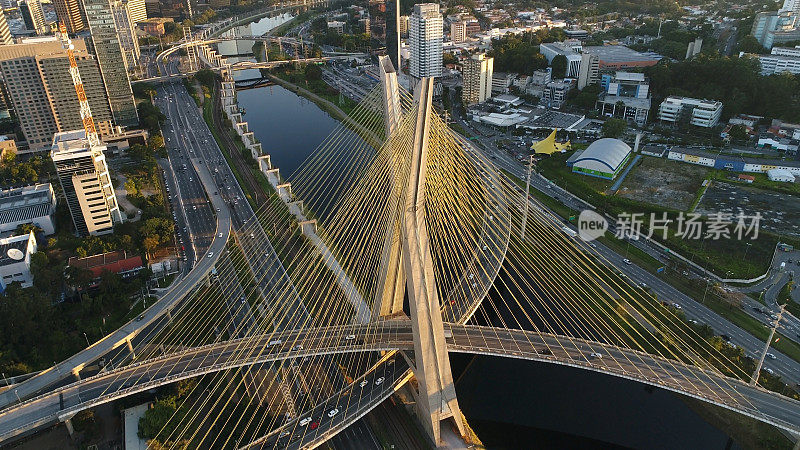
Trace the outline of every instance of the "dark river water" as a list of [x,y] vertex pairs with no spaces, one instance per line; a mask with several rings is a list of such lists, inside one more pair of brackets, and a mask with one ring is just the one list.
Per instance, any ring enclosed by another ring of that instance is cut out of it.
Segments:
[[[489,357],[477,357],[455,354],[451,356],[459,401],[470,423],[489,448],[571,448],[726,449],[727,436],[704,421],[677,396],[659,389],[651,389],[637,383],[573,368]],[[311,102],[279,86],[269,86],[238,92],[239,106],[246,109],[245,119],[282,175],[290,176],[339,123]],[[240,74],[245,79],[254,74]]]

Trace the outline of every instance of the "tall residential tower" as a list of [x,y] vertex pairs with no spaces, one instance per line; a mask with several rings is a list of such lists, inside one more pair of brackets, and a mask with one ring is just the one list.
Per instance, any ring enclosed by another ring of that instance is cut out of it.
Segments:
[[410,68],[410,75],[418,79],[425,77],[440,77],[442,73],[442,58],[443,20],[437,3],[414,4],[414,9],[409,21],[409,38],[411,55]]

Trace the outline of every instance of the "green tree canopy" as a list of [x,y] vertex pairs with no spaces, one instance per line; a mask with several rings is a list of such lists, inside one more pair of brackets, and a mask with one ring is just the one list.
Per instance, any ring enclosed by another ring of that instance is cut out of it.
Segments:
[[563,78],[566,76],[568,63],[566,56],[560,54],[555,56],[551,62],[552,72],[552,76],[555,80],[555,78]]

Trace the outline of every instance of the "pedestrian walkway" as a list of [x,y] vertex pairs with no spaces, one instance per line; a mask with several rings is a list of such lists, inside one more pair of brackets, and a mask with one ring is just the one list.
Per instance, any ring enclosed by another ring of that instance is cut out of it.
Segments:
[[616,181],[609,190],[612,194],[616,192],[620,187],[622,183],[630,171],[637,163],[641,159],[642,155],[639,154],[635,156],[631,162],[625,169]]

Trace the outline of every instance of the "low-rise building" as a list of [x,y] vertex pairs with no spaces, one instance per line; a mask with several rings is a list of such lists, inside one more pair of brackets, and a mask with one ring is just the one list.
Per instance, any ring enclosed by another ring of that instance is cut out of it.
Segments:
[[9,237],[0,239],[0,289],[4,292],[10,283],[19,282],[24,289],[33,285],[33,277],[30,271],[31,261],[31,255],[37,251],[37,241],[32,231],[27,234]]
[[17,188],[0,190],[0,233],[11,232],[21,225],[31,224],[40,228],[46,236],[55,233],[55,213],[57,202],[51,183],[47,183]]
[[13,154],[17,154],[17,148],[16,141],[12,137],[6,136],[0,136],[0,158],[6,157],[8,155]]
[[333,30],[339,34],[343,34],[346,23],[342,21],[328,21],[327,23],[327,27],[329,30]]
[[773,47],[770,55],[758,55],[759,61],[761,65],[761,75],[769,75],[786,72],[794,74],[800,74],[800,45],[794,48],[782,47]]
[[685,120],[689,123],[695,126],[709,128],[716,126],[718,123],[722,113],[723,104],[718,101],[699,99],[685,97],[669,96],[661,104],[659,108],[659,118],[662,122],[677,123]]
[[608,117],[620,117],[641,126],[646,124],[651,106],[651,100],[649,96],[649,82],[642,73],[617,72],[613,76],[607,73],[601,77],[601,87],[603,91],[596,102],[601,114]]
[[131,255],[123,251],[114,251],[80,258],[76,257],[71,257],[68,261],[68,266],[90,271],[95,280],[99,279],[105,272],[109,272],[121,275],[124,278],[135,276],[141,270],[145,267],[141,256],[137,255]]
[[585,150],[577,152],[569,158],[567,165],[572,167],[572,172],[595,177],[607,179],[614,179],[620,172],[631,155],[631,147],[619,139],[609,138],[602,138],[589,145]]
[[560,109],[566,100],[569,93],[575,86],[575,79],[564,79],[560,80],[552,81],[545,86],[541,99],[542,103],[553,109]]
[[792,138],[777,136],[773,134],[766,133],[761,135],[760,135],[757,143],[758,147],[768,147],[774,150],[784,152],[789,155],[793,155],[797,154],[800,147],[800,141]]
[[166,32],[165,29],[165,23],[170,22],[174,22],[173,18],[156,18],[154,17],[137,23],[137,26],[145,32],[153,36],[164,36]]
[[767,175],[770,181],[779,182],[795,182],[795,176],[789,171],[785,169],[775,168],[777,169],[771,169],[767,171]]

